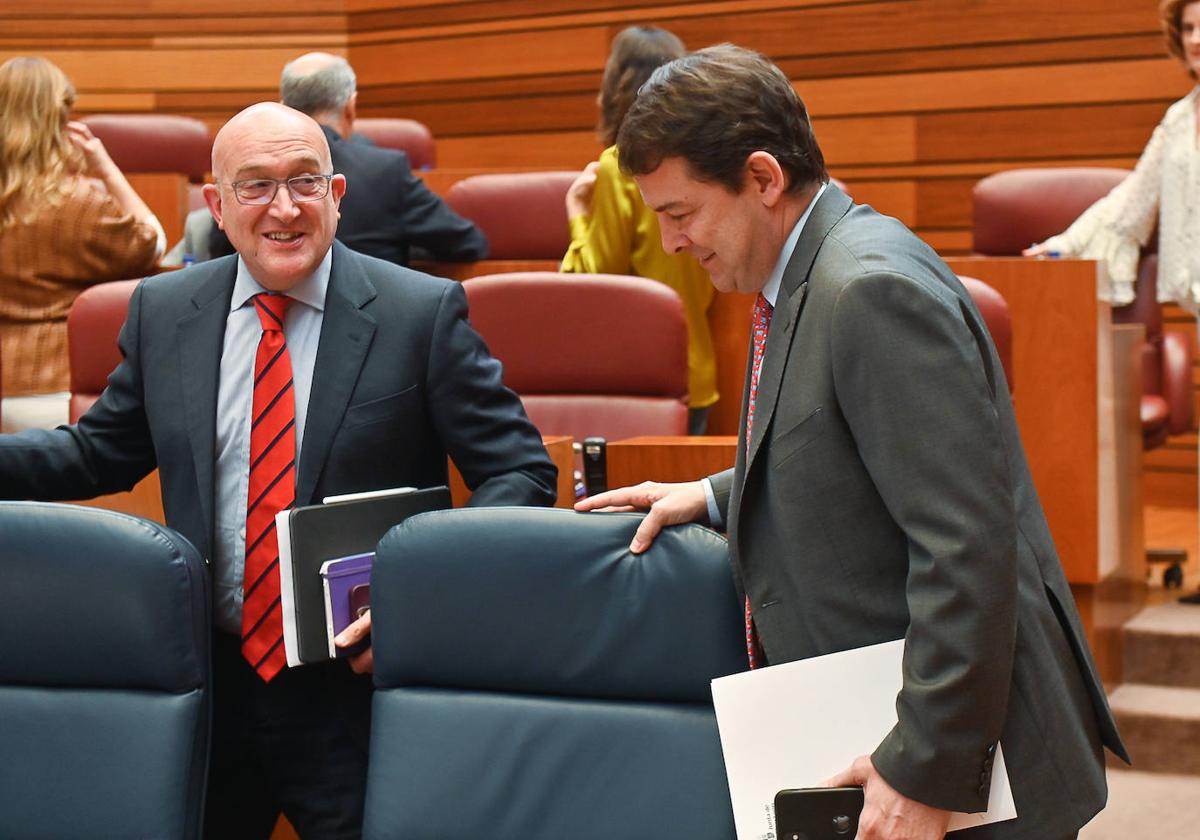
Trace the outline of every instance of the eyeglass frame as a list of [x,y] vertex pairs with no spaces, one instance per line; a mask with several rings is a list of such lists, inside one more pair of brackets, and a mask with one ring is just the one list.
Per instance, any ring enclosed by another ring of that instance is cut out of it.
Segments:
[[[229,186],[232,190],[238,203],[244,206],[266,206],[274,202],[280,185],[287,185],[287,191],[290,199],[296,203],[309,203],[322,200],[329,195],[331,181],[335,173],[326,174],[317,173],[298,175],[283,179],[265,178],[251,178],[228,182],[215,181],[218,186]],[[248,183],[269,181],[273,183],[273,188],[268,198],[260,201],[245,201],[239,191],[239,186]],[[319,196],[298,196],[291,186],[292,180],[305,179],[309,178],[322,179],[325,185],[324,189]]]

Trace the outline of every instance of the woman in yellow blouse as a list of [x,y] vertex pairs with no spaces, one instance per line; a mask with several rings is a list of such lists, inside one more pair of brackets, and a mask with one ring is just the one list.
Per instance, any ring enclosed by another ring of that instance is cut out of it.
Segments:
[[689,432],[703,435],[710,407],[717,401],[715,357],[707,313],[714,291],[709,277],[694,258],[686,254],[666,254],[662,248],[659,226],[655,214],[645,206],[635,182],[618,169],[618,150],[614,144],[620,125],[638,90],[657,67],[686,54],[684,45],[673,33],[654,27],[629,27],[615,38],[604,73],[599,98],[600,114],[598,137],[608,148],[573,182],[566,199],[572,241],[560,269],[565,272],[630,274],[658,280],[675,290],[684,303],[688,326],[689,402]]

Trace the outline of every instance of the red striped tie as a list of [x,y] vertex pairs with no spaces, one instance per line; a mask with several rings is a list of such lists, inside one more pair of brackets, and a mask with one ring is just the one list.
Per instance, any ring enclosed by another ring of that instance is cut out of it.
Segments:
[[275,515],[295,503],[295,409],[291,362],[283,332],[283,319],[292,299],[281,295],[258,294],[252,298],[263,329],[256,353],[251,421],[242,632],[242,654],[264,680],[269,682],[286,664],[280,607],[279,559]]
[[[747,460],[749,456],[749,445],[759,381],[759,377],[764,355],[765,345],[773,312],[773,307],[760,292],[756,299],[753,316],[752,328],[753,350],[751,376],[748,401],[746,434]],[[754,624],[749,596],[745,601],[745,621],[747,652],[750,668],[753,669],[765,664],[765,658],[758,639]]]

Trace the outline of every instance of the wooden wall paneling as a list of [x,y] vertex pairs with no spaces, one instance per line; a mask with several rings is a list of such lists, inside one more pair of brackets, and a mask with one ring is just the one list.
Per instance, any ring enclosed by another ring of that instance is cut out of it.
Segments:
[[583,168],[588,162],[595,159],[602,150],[591,131],[574,131],[442,138],[435,133],[439,165],[453,168],[476,167],[495,169],[514,169],[539,170]]

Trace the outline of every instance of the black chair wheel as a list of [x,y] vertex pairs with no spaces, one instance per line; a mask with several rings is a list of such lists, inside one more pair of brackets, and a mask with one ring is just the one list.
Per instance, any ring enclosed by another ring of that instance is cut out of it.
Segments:
[[1165,588],[1182,588],[1184,576],[1182,567],[1179,563],[1174,563],[1163,570],[1163,584]]

